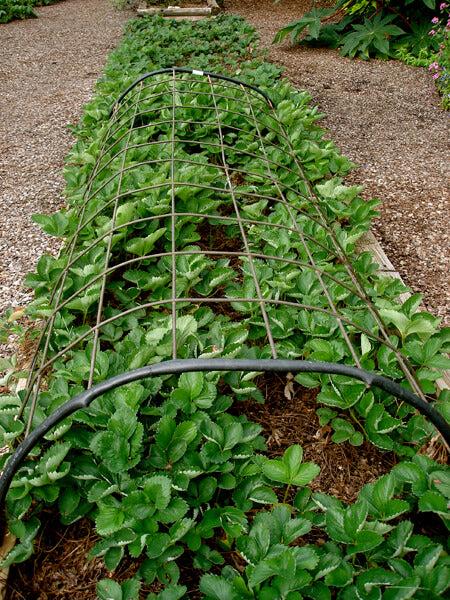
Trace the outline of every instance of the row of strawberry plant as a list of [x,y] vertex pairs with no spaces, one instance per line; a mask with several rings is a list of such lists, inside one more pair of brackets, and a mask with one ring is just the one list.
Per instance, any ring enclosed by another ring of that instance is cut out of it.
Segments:
[[[413,521],[403,521],[399,529],[387,522],[415,511],[433,511],[445,519],[448,471],[431,461],[415,458],[362,492],[357,503],[349,507],[323,495],[311,495],[306,486],[318,474],[318,466],[302,462],[301,447],[294,446],[279,460],[267,460],[260,426],[229,411],[236,397],[260,396],[254,382],[236,373],[224,376],[229,392],[224,392],[218,374],[192,374],[152,379],[111,392],[90,408],[62,424],[33,455],[14,482],[7,501],[11,528],[21,541],[7,558],[8,563],[28,558],[39,525],[38,512],[41,503],[57,503],[64,523],[70,523],[85,515],[93,517],[102,540],[92,550],[113,572],[126,553],[142,561],[137,577],[122,584],[107,579],[98,584],[99,598],[138,598],[141,578],[150,585],[157,579],[167,587],[159,598],[182,598],[188,593],[180,581],[179,557],[188,554],[196,570],[215,572],[231,552],[248,563],[239,573],[226,565],[221,576],[205,575],[199,587],[206,598],[328,598],[335,588],[341,597],[381,598],[381,585],[386,587],[385,598],[406,598],[418,593],[438,595],[449,585],[445,554],[440,541],[413,534]],[[165,23],[155,19],[132,23],[122,44],[110,59],[105,75],[77,130],[79,138],[67,169],[69,211],[38,219],[46,231],[65,237],[73,231],[77,206],[96,157],[112,100],[132,79],[166,60],[219,69],[240,70],[244,77],[270,89],[278,104],[280,117],[348,253],[353,253],[355,240],[369,227],[374,207],[357,199],[357,189],[343,187],[339,179],[350,167],[316,125],[317,112],[308,106],[308,96],[277,80],[279,71],[257,59],[249,60],[255,41],[253,31],[238,18],[221,18],[207,24]],[[418,297],[400,307],[395,300],[402,286],[377,276],[369,256],[354,257],[357,270],[392,326],[392,343],[423,370],[421,381],[433,393],[436,367],[444,367],[447,338],[430,315],[415,314]],[[320,416],[340,425],[338,411],[353,410],[372,441],[384,448],[403,445],[403,452],[412,455],[416,444],[425,440],[430,431],[425,422],[391,400],[342,381],[331,386],[324,380],[320,400],[333,408]],[[98,353],[95,381],[170,356],[170,318],[138,310],[101,332],[110,349]],[[246,317],[237,321],[206,308],[193,307],[177,319],[181,356],[254,356],[255,351],[245,341],[262,333],[249,306],[234,306]],[[329,321],[304,321],[277,313],[280,344],[285,344],[285,355],[347,361],[346,350]],[[92,346],[88,343],[57,362],[48,380],[48,389],[40,394],[34,425],[87,384]],[[155,272],[152,262],[123,276],[131,285],[111,285],[115,306],[130,307],[142,292],[163,293],[168,271],[163,262]],[[38,296],[29,313],[36,318],[46,315],[48,298],[65,258],[43,257],[30,281]],[[213,265],[201,254],[180,268],[180,279],[203,295],[216,277],[230,276],[230,265]],[[52,341],[55,353],[91,319],[89,300],[67,307]],[[149,231],[130,229],[113,251],[144,256],[140,245],[162,243],[167,224],[163,219]],[[366,337],[358,336],[364,365],[400,379],[394,356],[388,354]],[[282,274],[276,285],[321,305],[314,278],[294,271]],[[18,398],[3,397],[2,423],[5,443],[21,434],[21,423],[13,420]],[[367,320],[366,312],[338,287],[335,292],[353,320]],[[68,286],[83,286],[83,276],[95,269],[96,256],[86,254],[86,262],[74,270]],[[264,227],[260,227],[253,242],[268,244],[286,253],[295,251],[289,238],[264,239]],[[323,548],[305,544],[304,537],[314,526],[330,539]],[[197,223],[187,221],[181,236],[187,246],[198,240]],[[132,221],[143,200],[123,204],[124,224]],[[100,236],[109,223],[98,220],[89,240],[81,240],[79,248]],[[226,57],[214,47],[226,37],[229,45]],[[188,213],[198,198],[181,198]],[[216,176],[207,165],[199,175],[208,180]],[[301,383],[317,387],[319,379],[302,377]],[[391,550],[398,538],[403,544],[400,555]],[[328,258],[329,268],[342,277],[338,265]],[[161,212],[157,197],[149,208]],[[150,172],[151,178],[165,175],[155,168]],[[292,504],[288,504],[292,490],[299,490]],[[400,577],[409,577],[408,585],[400,587]],[[250,215],[263,208],[249,204]],[[261,505],[273,505],[273,509],[260,512]],[[242,285],[248,284],[244,265]],[[361,441],[351,432],[354,444]]]
[[[314,206],[305,201],[305,184],[299,177],[289,182],[292,212],[316,243],[310,243],[309,252],[333,280],[329,285],[335,302],[345,306],[344,315],[370,335],[354,333],[363,366],[400,380],[403,375],[397,362],[396,347],[417,369],[417,376],[425,392],[434,394],[438,370],[446,367],[447,331],[437,329],[438,320],[425,313],[416,313],[421,298],[416,295],[400,307],[395,300],[402,287],[396,280],[380,278],[368,253],[354,257],[354,267],[386,321],[392,325],[393,348],[385,347],[372,337],[379,331],[364,302],[349,291],[351,280],[332,251],[326,229],[304,217],[314,214]],[[350,165],[323,136],[315,123],[319,115],[307,105],[307,95],[296,93],[285,83],[270,88],[278,104],[277,115],[292,137],[292,144],[319,196],[325,215],[335,226],[341,245],[349,255],[355,253],[355,242],[367,230],[374,212],[375,202],[362,203],[356,187],[345,188],[338,176],[346,173]],[[332,386],[325,377],[299,376],[298,381],[311,388],[323,384],[319,400],[331,408],[321,411],[321,419],[341,430],[335,438],[361,444],[363,437],[349,422],[343,422],[336,410],[352,410],[354,424],[361,418],[368,421],[366,432],[372,442],[385,449],[391,449],[402,440],[419,444],[430,431],[421,417],[410,418],[408,406],[400,408],[380,392],[366,392],[363,385],[336,380]],[[273,331],[279,355],[288,358],[302,357],[333,362],[352,360],[335,320],[322,313],[305,314],[288,307],[268,307],[269,317],[277,324]],[[68,300],[84,287],[85,293],[69,302],[59,318],[57,349],[79,336],[95,311],[99,281],[91,288],[86,285],[103,268],[105,249],[101,241],[112,224],[111,208],[109,214],[87,226],[79,249],[88,249],[67,281],[61,297]],[[137,265],[153,248],[164,250],[170,239],[167,214],[170,199],[164,190],[149,193],[145,190],[119,207],[118,220],[124,227],[114,241],[113,256],[118,262],[123,255],[135,256]],[[171,320],[159,315],[151,324],[144,312],[124,324],[121,320],[110,326],[104,339],[121,351],[126,348],[132,360],[101,369],[101,378],[170,355]],[[181,355],[230,356],[232,352],[244,353],[244,341],[264,338],[264,327],[255,304],[233,302],[233,306],[247,318],[242,334],[228,339],[229,321],[222,317],[213,320],[212,310],[202,308],[200,320],[193,314],[186,315],[199,341]],[[228,281],[225,293],[229,298],[255,295],[254,284],[247,264],[238,275],[227,261],[218,262],[200,254],[177,261],[178,292],[208,296]],[[313,271],[300,271],[296,264],[255,260],[255,270],[266,298],[281,292],[284,299],[326,308],[327,300]],[[145,270],[130,266],[119,281],[110,281],[108,288],[115,306],[127,309],[139,305],[151,290],[153,301],[168,298],[171,262],[168,258],[160,261],[146,259]],[[68,170],[69,201],[75,206],[67,212],[36,218],[48,233],[70,236],[76,227],[80,192],[88,179],[98,150],[101,127],[87,141],[80,141],[69,159],[77,168]],[[168,148],[145,146],[147,131],[143,128],[133,133],[134,150],[120,185],[133,189],[135,175],[131,165],[158,158],[164,162],[141,167],[140,184],[167,180]],[[37,318],[49,314],[48,297],[68,258],[42,257],[36,274],[27,279],[38,297],[29,312]],[[302,250],[297,239],[286,232],[261,226],[250,229],[248,238],[258,251],[302,260]],[[177,192],[179,211],[205,213],[225,207],[230,200],[209,191],[188,189]],[[260,182],[265,173],[249,153],[253,144],[242,139],[239,153],[228,157],[231,166],[246,174],[244,184],[236,189],[236,194]],[[224,175],[200,152],[195,165],[183,164],[183,176],[194,183],[206,182],[217,189]],[[179,218],[175,227],[177,246],[187,251],[198,251],[199,227],[211,220]],[[117,166],[110,162],[94,190],[96,200],[85,209],[85,220],[109,204],[111,195],[117,194],[117,180],[104,184]],[[268,207],[266,201],[251,204],[242,197],[242,214],[248,218],[259,218],[264,212],[268,222],[289,225],[291,217],[283,206]],[[193,158],[192,143],[217,136],[215,119],[205,121],[200,132],[193,128],[184,132],[190,142],[177,144],[174,159],[183,162]],[[66,373],[69,358],[79,371],[69,376],[82,386],[89,371],[89,349],[66,355],[61,370]],[[197,92],[182,96],[187,109],[179,110],[178,118],[183,122],[201,113]],[[272,145],[270,157],[281,167],[273,170],[282,182],[290,175],[281,168],[291,158]],[[258,82],[269,87],[274,73],[261,63],[249,65],[258,75]],[[224,126],[244,128],[248,126],[238,113],[229,113],[223,116]],[[151,325],[160,331],[160,347],[140,349],[144,339],[153,340]],[[137,237],[133,227],[125,227],[126,223],[153,214]],[[144,321],[145,325],[125,345],[121,338],[136,323]],[[255,394],[258,390],[245,379],[245,385],[234,382],[233,388]],[[119,127],[110,142],[116,149],[124,131]],[[240,236],[236,226],[225,230],[230,241]],[[167,137],[171,124],[159,126],[160,135]],[[101,94],[104,107],[98,114],[105,116],[110,105]],[[252,39],[238,42],[239,56]],[[143,29],[141,22],[136,25],[133,42],[142,40],[135,32]],[[233,132],[224,136],[229,145],[234,143]],[[164,84],[159,84],[153,93],[164,93]],[[216,353],[205,352],[205,348],[217,348]],[[152,110],[157,111],[158,103],[152,103]],[[265,349],[258,356],[268,356]],[[103,162],[111,161],[107,153]]]

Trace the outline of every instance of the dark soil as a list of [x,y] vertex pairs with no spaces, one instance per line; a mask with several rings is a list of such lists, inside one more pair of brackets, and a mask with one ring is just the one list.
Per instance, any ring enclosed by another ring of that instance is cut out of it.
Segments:
[[237,405],[239,413],[244,414],[252,421],[257,422],[263,427],[263,434],[267,441],[268,450],[267,454],[272,457],[280,455],[291,445],[300,444],[304,451],[304,460],[316,462],[322,468],[318,478],[312,482],[311,487],[314,491],[320,491],[331,494],[342,500],[349,502],[354,501],[363,485],[375,480],[383,474],[389,471],[396,461],[394,453],[383,452],[367,442],[358,448],[348,443],[336,444],[331,441],[332,430],[329,426],[321,427],[316,412],[317,405],[316,400],[318,390],[308,390],[282,375],[266,374],[259,379],[258,385],[267,401],[263,404],[253,401],[245,401]]
[[[49,510],[41,516],[43,526],[36,543],[35,552],[32,558],[24,563],[12,567],[9,576],[5,600],[93,600],[96,596],[96,585],[99,580],[110,576],[101,558],[89,559],[87,555],[98,539],[93,522],[83,519],[69,526],[60,525],[56,511]],[[139,563],[125,559],[113,576],[115,580],[120,581],[133,577],[139,567]],[[158,591],[158,585],[142,589],[144,598],[151,591]]]

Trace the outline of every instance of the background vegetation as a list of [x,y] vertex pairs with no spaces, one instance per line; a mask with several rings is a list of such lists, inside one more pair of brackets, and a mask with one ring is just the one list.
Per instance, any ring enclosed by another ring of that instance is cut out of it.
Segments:
[[0,23],[6,23],[15,19],[23,19],[37,16],[34,10],[34,7],[52,4],[59,0],[0,0]]
[[294,43],[302,43],[324,45],[339,49],[344,56],[363,58],[398,59],[410,65],[428,68],[442,96],[443,107],[448,109],[450,105],[450,78],[449,3],[437,0],[339,0],[332,8],[317,8],[313,1],[313,8],[300,19],[288,25],[279,31],[274,41],[279,42],[289,35]]

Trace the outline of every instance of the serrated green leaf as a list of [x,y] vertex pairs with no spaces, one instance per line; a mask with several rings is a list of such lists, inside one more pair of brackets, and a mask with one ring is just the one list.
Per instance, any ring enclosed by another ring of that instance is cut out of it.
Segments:
[[214,600],[235,600],[232,584],[224,578],[213,574],[206,574],[201,577],[200,582],[199,589],[205,596]]
[[291,484],[298,486],[303,486],[308,485],[311,481],[317,477],[320,472],[320,467],[313,463],[308,462],[302,464],[297,470],[296,475],[292,479]]
[[113,534],[121,529],[124,521],[124,513],[119,508],[107,506],[101,506],[95,520],[96,524],[96,528],[99,535],[106,536]]
[[110,579],[101,579],[97,584],[96,589],[97,595],[99,600],[123,600],[122,591],[120,585],[116,582]]
[[150,254],[154,247],[157,240],[163,236],[166,232],[166,228],[161,228],[144,238],[135,238],[131,241],[127,243],[125,247],[126,251],[130,253],[138,256],[142,256]]

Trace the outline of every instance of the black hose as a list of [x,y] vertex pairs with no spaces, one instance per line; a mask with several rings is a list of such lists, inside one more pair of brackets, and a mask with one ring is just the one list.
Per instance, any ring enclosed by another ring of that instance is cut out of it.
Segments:
[[118,375],[98,384],[76,396],[58,408],[21,442],[9,459],[0,478],[0,507],[3,506],[11,481],[26,457],[39,441],[44,436],[56,425],[79,409],[87,408],[93,400],[105,393],[123,385],[145,378],[153,376],[175,374],[186,372],[206,372],[229,371],[254,372],[286,372],[297,373],[304,372],[343,375],[357,379],[372,387],[377,387],[414,407],[429,419],[441,434],[446,443],[450,445],[450,424],[425,400],[391,380],[379,375],[354,367],[336,363],[275,359],[183,359],[167,361],[144,367]]

